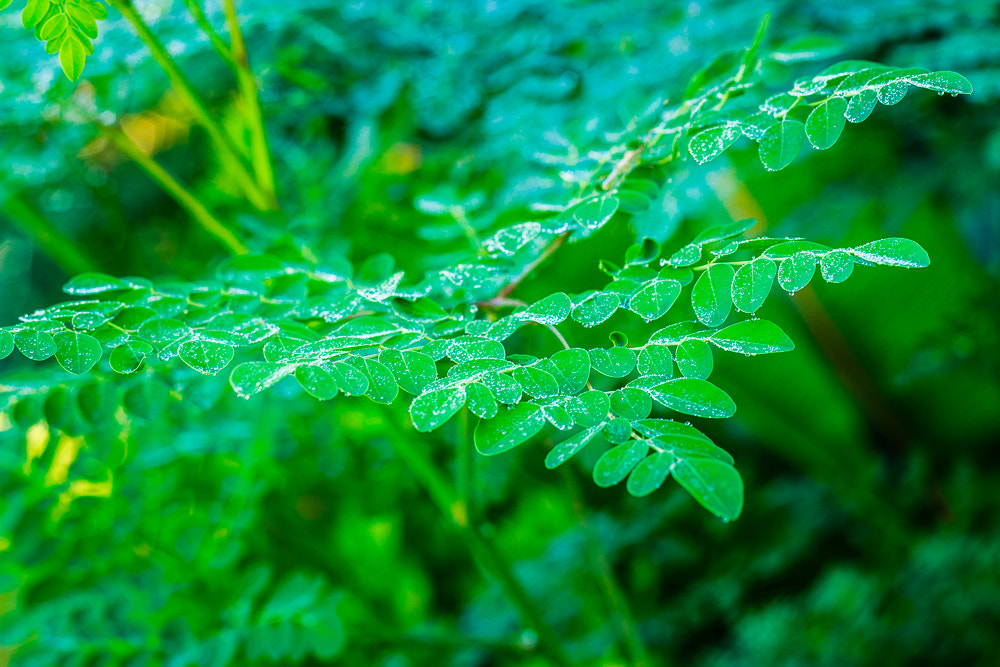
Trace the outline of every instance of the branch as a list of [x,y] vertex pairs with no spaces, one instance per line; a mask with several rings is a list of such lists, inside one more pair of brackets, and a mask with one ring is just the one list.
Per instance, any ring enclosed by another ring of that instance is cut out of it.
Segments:
[[244,193],[253,205],[260,210],[269,210],[275,208],[274,199],[263,193],[245,164],[243,155],[226,132],[210,113],[206,104],[176,64],[165,48],[138,13],[130,0],[109,0],[132,25],[141,39],[145,42],[153,57],[166,73],[173,87],[191,110],[197,122],[205,128],[217,150],[233,163],[233,173]]
[[225,0],[224,6],[232,45],[232,55],[241,96],[245,106],[247,119],[251,135],[251,158],[257,182],[266,195],[273,200],[276,192],[272,162],[256,83],[249,66],[247,51],[240,27],[233,0]]

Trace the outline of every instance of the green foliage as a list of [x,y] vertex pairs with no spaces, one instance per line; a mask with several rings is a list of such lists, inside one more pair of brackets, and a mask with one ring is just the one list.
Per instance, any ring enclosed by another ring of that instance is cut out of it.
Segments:
[[[263,71],[248,69],[233,5],[225,2],[228,45],[196,3],[187,3],[194,22],[120,6],[177,91],[146,116],[115,109],[120,74],[103,68],[128,54],[124,34],[108,32],[108,56],[88,63],[94,98],[73,109],[85,131],[97,181],[122,157],[132,161],[176,202],[184,216],[183,251],[159,269],[137,248],[71,277],[62,289],[73,299],[36,310],[0,330],[0,356],[53,363],[4,378],[0,430],[10,447],[3,460],[7,500],[0,537],[12,536],[18,563],[8,575],[33,596],[3,627],[0,646],[23,646],[16,657],[46,665],[98,659],[114,646],[113,664],[219,664],[345,660],[374,665],[384,625],[403,627],[402,644],[439,636],[422,610],[431,585],[413,560],[468,549],[514,603],[528,631],[514,644],[433,647],[458,656],[450,664],[520,664],[536,644],[544,664],[571,664],[535,603],[578,553],[600,553],[601,538],[559,543],[537,508],[555,505],[587,530],[578,497],[623,498],[660,522],[692,500],[726,524],[743,514],[745,489],[759,488],[768,457],[740,450],[740,464],[715,441],[740,445],[742,430],[763,412],[756,385],[733,380],[734,357],[789,352],[803,335],[783,312],[787,298],[770,298],[775,281],[789,295],[855,277],[843,298],[906,291],[909,279],[867,267],[928,268],[929,253],[888,222],[832,244],[823,228],[782,232],[751,207],[707,214],[696,201],[737,166],[759,177],[794,164],[806,144],[823,151],[857,133],[876,144],[885,126],[843,130],[902,100],[911,86],[953,96],[973,92],[961,74],[851,60],[824,67],[812,63],[846,50],[832,36],[799,35],[771,47],[766,17],[747,48],[730,49],[735,31],[670,68],[696,72],[685,81],[663,73],[662,58],[643,51],[643,74],[629,81],[608,63],[641,47],[622,39],[613,58],[589,52],[587,42],[609,20],[636,21],[633,33],[680,54],[688,36],[651,39],[642,17],[603,6],[514,7],[491,17],[460,8],[439,26],[431,9],[310,4],[297,13],[247,2],[246,18],[287,38],[285,19],[304,45],[276,47],[271,62],[259,30]],[[29,0],[21,16],[73,81],[79,78],[105,12],[99,2]],[[862,506],[874,493],[872,468],[836,427],[837,454],[785,443],[780,456],[829,473],[835,486],[864,489],[849,501]],[[203,172],[192,173],[165,148],[136,141],[135,127],[160,122],[179,99],[182,123],[200,125],[214,149]],[[613,610],[605,628],[573,649],[580,664],[594,662],[616,632],[630,664],[651,664],[601,555],[591,557]],[[173,69],[185,50],[193,75],[213,48],[239,100],[204,99]],[[549,552],[536,577],[513,573],[490,538],[530,541],[536,529]],[[613,549],[643,548],[650,528],[602,516],[596,529]],[[31,568],[55,550],[63,563],[75,547],[96,564],[47,574],[72,594],[64,595]],[[629,573],[631,589],[655,587],[661,566],[689,547],[656,545],[657,559]],[[487,590],[455,625],[508,627]],[[413,475],[461,539],[450,542],[424,515],[425,497],[407,495]],[[529,529],[486,524],[499,505],[521,497]],[[278,547],[273,538],[288,496],[303,527]],[[778,524],[791,520],[760,492],[745,504]],[[536,58],[533,43],[550,33],[561,59]],[[563,632],[585,615],[571,602],[555,622]],[[336,512],[331,534],[313,534],[321,512]],[[533,498],[534,485],[560,481],[567,489]],[[574,491],[573,474],[582,467],[595,484]],[[254,77],[271,100],[265,127]],[[795,376],[756,358],[763,376]],[[459,568],[445,557],[435,579],[447,579]],[[428,56],[444,44],[461,62]],[[462,40],[502,40],[495,52]],[[147,18],[170,47],[156,49]],[[134,553],[113,547],[135,533]],[[603,86],[578,81],[593,68]],[[56,174],[66,158],[52,158],[44,168]],[[40,244],[56,237],[34,223]],[[235,254],[214,259],[219,241]],[[114,277],[133,271],[169,278]]]
[[[98,21],[104,21],[109,16],[106,7],[97,0],[27,0],[21,14],[21,21],[25,29],[34,30],[35,39],[45,43],[45,51],[50,54],[57,54],[63,71],[70,80],[74,81],[80,78],[87,57],[94,54],[93,42],[98,36]],[[11,0],[0,3],[0,11],[11,4]]]

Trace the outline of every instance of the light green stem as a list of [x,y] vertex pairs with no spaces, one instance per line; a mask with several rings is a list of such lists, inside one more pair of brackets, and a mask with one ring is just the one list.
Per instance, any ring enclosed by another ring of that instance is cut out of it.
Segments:
[[251,137],[251,157],[258,185],[270,199],[274,200],[276,189],[271,157],[257,86],[249,66],[248,55],[233,0],[225,0],[224,6],[232,45],[232,57],[236,67],[235,71],[240,92],[244,104]]
[[159,164],[144,152],[120,129],[113,127],[103,127],[102,132],[119,150],[135,163],[184,209],[188,212],[201,227],[219,241],[234,254],[247,254],[248,248],[193,195]]
[[109,0],[110,4],[117,8],[133,27],[150,50],[153,57],[165,72],[176,92],[189,108],[197,121],[207,132],[219,153],[227,158],[233,169],[233,174],[250,203],[260,210],[268,210],[276,208],[273,198],[268,197],[260,188],[244,162],[245,157],[226,132],[210,113],[205,103],[162,44],[136,10],[131,0]]
[[185,3],[196,22],[202,30],[209,38],[213,47],[220,56],[236,74],[237,68],[232,52],[208,20],[201,7],[198,0],[184,0]]

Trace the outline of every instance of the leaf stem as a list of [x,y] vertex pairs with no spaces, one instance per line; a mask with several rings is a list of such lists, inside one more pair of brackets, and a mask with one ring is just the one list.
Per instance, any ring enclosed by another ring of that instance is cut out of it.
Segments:
[[208,20],[198,0],[183,0],[196,22],[202,30],[209,38],[213,47],[220,56],[235,73],[237,72],[237,66],[231,50]]
[[572,509],[584,534],[589,557],[603,595],[616,624],[619,635],[624,645],[632,667],[646,667],[650,664],[647,650],[633,619],[627,601],[615,577],[599,539],[588,522],[580,488],[568,467],[561,467],[561,472],[564,483],[570,493]]
[[457,500],[456,493],[426,455],[424,447],[415,446],[408,434],[400,432],[390,439],[396,453],[428,493],[444,515],[448,517],[480,567],[497,579],[510,599],[520,611],[522,618],[539,636],[538,650],[548,656],[553,662],[561,667],[574,667],[566,655],[558,636],[545,621],[541,611],[515,576],[511,567],[493,543],[484,536],[478,528],[468,522],[460,522],[454,511]]
[[109,0],[110,4],[117,8],[131,25],[150,50],[151,54],[167,75],[173,87],[192,112],[196,120],[208,133],[217,150],[231,160],[234,174],[242,190],[252,204],[260,210],[269,210],[275,208],[273,200],[263,193],[246,166],[244,156],[226,132],[210,113],[205,102],[177,66],[170,54],[138,13],[131,0]]
[[117,148],[137,165],[183,208],[187,211],[202,228],[220,242],[234,254],[245,254],[249,252],[248,248],[224,225],[191,193],[151,157],[144,152],[119,128],[110,126],[101,126],[101,131]]
[[243,102],[251,135],[251,160],[258,184],[268,198],[273,202],[275,198],[276,188],[271,156],[256,82],[249,66],[248,55],[233,0],[225,0],[224,5],[232,46],[232,57],[235,63],[237,80]]
[[554,238],[537,258],[524,267],[522,271],[496,295],[495,300],[503,300],[521,284],[538,266],[559,249],[570,235],[568,231]]

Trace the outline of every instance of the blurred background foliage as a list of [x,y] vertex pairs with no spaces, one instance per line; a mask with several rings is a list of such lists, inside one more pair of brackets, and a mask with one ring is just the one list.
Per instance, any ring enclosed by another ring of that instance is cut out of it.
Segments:
[[[413,276],[446,266],[468,248],[467,233],[534,217],[538,203],[565,201],[558,168],[545,156],[622,128],[655,99],[678,94],[692,73],[725,48],[749,42],[763,13],[772,12],[770,76],[780,82],[821,67],[834,56],[961,71],[976,87],[971,99],[912,92],[898,107],[879,109],[828,152],[807,151],[780,174],[765,172],[748,143],[701,167],[689,161],[644,214],[618,216],[593,239],[564,248],[518,291],[521,299],[600,286],[599,259],[617,261],[638,235],[678,248],[703,228],[746,216],[765,221],[771,234],[802,236],[837,247],[897,234],[918,240],[933,260],[922,272],[869,268],[844,285],[820,285],[769,301],[766,313],[797,341],[796,351],[771,358],[720,358],[715,377],[740,406],[736,417],[706,430],[735,456],[746,483],[745,513],[732,525],[713,520],[677,487],[640,499],[587,482],[597,451],[561,471],[545,471],[539,443],[500,457],[456,460],[454,443],[469,425],[459,419],[432,435],[414,433],[402,408],[345,398],[320,405],[290,384],[244,402],[224,382],[177,367],[165,383],[132,376],[115,380],[126,410],[116,409],[105,379],[35,371],[13,356],[2,362],[4,391],[19,394],[0,414],[0,664],[165,666],[282,663],[365,665],[559,665],[485,561],[507,562],[574,665],[818,665],[991,664],[1000,650],[1000,462],[995,445],[1000,439],[1000,125],[1000,2],[651,2],[601,1],[357,2],[244,0],[239,7],[274,157],[280,209],[261,211],[241,199],[226,157],[216,153],[130,27],[113,10],[80,83],[68,81],[10,8],[0,14],[0,314],[3,323],[60,299],[59,286],[81,270],[191,281],[221,260],[221,247],[98,130],[115,122],[257,251],[307,243],[316,256],[378,273],[390,260]],[[247,133],[236,81],[181,1],[135,1],[141,13],[235,138]],[[422,482],[419,460],[470,483],[477,513],[469,518]],[[608,331],[572,326],[575,345],[601,346]],[[221,6],[206,2],[205,17],[226,38]],[[480,542],[454,526],[479,524]],[[524,348],[551,344],[523,334]]]

